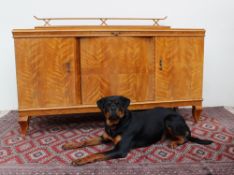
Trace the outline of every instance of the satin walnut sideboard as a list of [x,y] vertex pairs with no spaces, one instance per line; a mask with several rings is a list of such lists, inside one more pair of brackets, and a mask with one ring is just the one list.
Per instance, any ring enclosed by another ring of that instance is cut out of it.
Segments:
[[192,106],[192,113],[195,121],[198,121],[202,108],[202,90],[203,68],[204,40],[205,29],[177,29],[168,27],[150,26],[61,26],[59,27],[54,26],[50,27],[36,27],[32,29],[13,29],[15,48],[19,112],[19,122],[22,134],[26,134],[30,117],[37,116],[43,116],[59,114],[74,114],[99,112],[95,102],[103,96],[116,95],[122,95],[131,99],[131,104],[129,108],[132,110],[141,110],[161,106],[169,107]]

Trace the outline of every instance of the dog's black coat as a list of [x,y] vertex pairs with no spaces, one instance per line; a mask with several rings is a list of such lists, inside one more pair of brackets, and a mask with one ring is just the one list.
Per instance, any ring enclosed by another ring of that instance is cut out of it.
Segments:
[[208,140],[201,139],[194,137],[191,136],[191,132],[183,117],[177,113],[177,114],[174,115],[173,113],[171,116],[171,114],[166,117],[164,124],[166,129],[170,129],[171,132],[169,136],[170,137],[173,139],[177,138],[176,137],[180,136],[184,138],[185,142],[189,141],[194,142],[200,144],[207,145],[212,143],[212,141]]
[[148,146],[161,140],[164,134],[169,130],[170,139],[174,139],[178,137],[183,137],[185,141],[190,141],[195,142],[201,144],[209,144],[213,142],[208,140],[203,140],[196,138],[192,137],[190,130],[182,116],[177,112],[172,109],[159,107],[154,109],[143,111],[136,111],[130,112],[127,108],[130,102],[130,100],[125,97],[119,96],[112,96],[103,98],[97,102],[99,107],[103,113],[108,112],[110,118],[117,119],[118,117],[115,112],[117,109],[122,109],[124,113],[124,116],[120,118],[118,124],[115,125],[113,130],[113,126],[105,125],[105,130],[108,135],[113,138],[119,135],[121,136],[120,142],[116,145],[114,149],[104,153],[108,159],[113,158],[125,157],[129,151],[134,148]]
[[164,121],[168,115],[176,113],[174,111],[170,109],[160,108],[155,108],[155,109],[144,111],[131,112],[127,110],[124,117],[116,127],[113,131],[109,126],[105,126],[105,131],[112,137],[114,137],[120,134],[122,137],[121,143],[126,144],[130,143],[129,146],[130,148],[134,148],[138,147],[147,146],[152,144],[155,143],[161,139],[164,133],[165,129]]
[[129,111],[128,108],[130,101],[128,98],[121,96],[109,96],[101,99],[97,101],[97,105],[101,110],[105,117],[105,131],[102,136],[98,136],[93,138],[88,139],[79,143],[67,143],[63,145],[63,150],[80,148],[85,146],[89,146],[96,145],[107,142],[113,142],[115,146],[112,150],[100,153],[92,154],[77,160],[72,161],[72,165],[82,165],[96,161],[106,160],[116,158],[121,158],[126,156],[130,150],[134,148],[148,146],[161,140],[164,135],[168,136],[172,140],[170,146],[172,149],[179,145],[183,144],[188,141],[195,142],[201,144],[209,144],[213,142],[208,140],[203,140],[196,138],[192,137],[190,130],[182,116],[178,113],[172,109],[162,107],[144,111]]

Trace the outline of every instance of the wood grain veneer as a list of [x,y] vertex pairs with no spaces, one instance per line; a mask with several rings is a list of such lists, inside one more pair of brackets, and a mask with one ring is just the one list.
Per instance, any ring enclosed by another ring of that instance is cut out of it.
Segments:
[[22,130],[22,134],[26,134],[30,117],[60,114],[83,113],[91,113],[99,111],[96,105],[96,101],[103,96],[114,95],[123,95],[129,97],[132,101],[129,109],[136,110],[147,109],[159,106],[175,107],[182,106],[193,106],[192,111],[195,121],[198,121],[202,108],[202,90],[204,39],[205,29],[175,29],[168,27],[144,26],[55,26],[53,27],[37,27],[33,29],[17,29],[13,30],[15,45],[16,66],[19,108],[19,122]]

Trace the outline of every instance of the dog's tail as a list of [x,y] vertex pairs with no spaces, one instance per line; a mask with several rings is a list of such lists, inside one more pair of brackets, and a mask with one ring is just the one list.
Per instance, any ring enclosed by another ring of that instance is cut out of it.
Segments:
[[194,137],[190,136],[189,138],[188,136],[188,140],[192,142],[204,145],[208,145],[214,142],[210,140],[201,139]]

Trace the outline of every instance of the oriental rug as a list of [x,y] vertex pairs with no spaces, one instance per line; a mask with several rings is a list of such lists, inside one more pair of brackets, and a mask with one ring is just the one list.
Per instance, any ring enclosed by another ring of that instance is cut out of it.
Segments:
[[126,158],[98,162],[78,167],[70,166],[71,160],[80,158],[90,154],[110,149],[112,145],[101,145],[83,148],[76,150],[69,150],[65,151],[61,148],[64,143],[68,141],[72,141],[79,142],[88,138],[102,134],[104,124],[101,116],[82,116],[74,115],[41,117],[33,117],[30,121],[29,134],[25,137],[20,136],[20,129],[18,123],[18,115],[17,111],[11,111],[0,118],[0,174],[4,175],[11,174],[67,174],[87,175],[94,174],[106,174],[110,175],[115,174],[124,174],[148,175],[155,174],[172,175],[176,174],[185,175],[193,175],[197,174],[206,175],[229,175],[234,174],[234,115],[222,107],[216,107],[212,108],[204,108],[201,116],[201,120],[196,125],[193,121],[190,109],[182,109],[179,111],[184,117],[192,132],[192,135],[200,138],[209,139],[215,142],[206,146],[193,143],[187,143],[174,149],[168,147],[168,141],[160,142],[145,148],[139,148],[131,151]]

